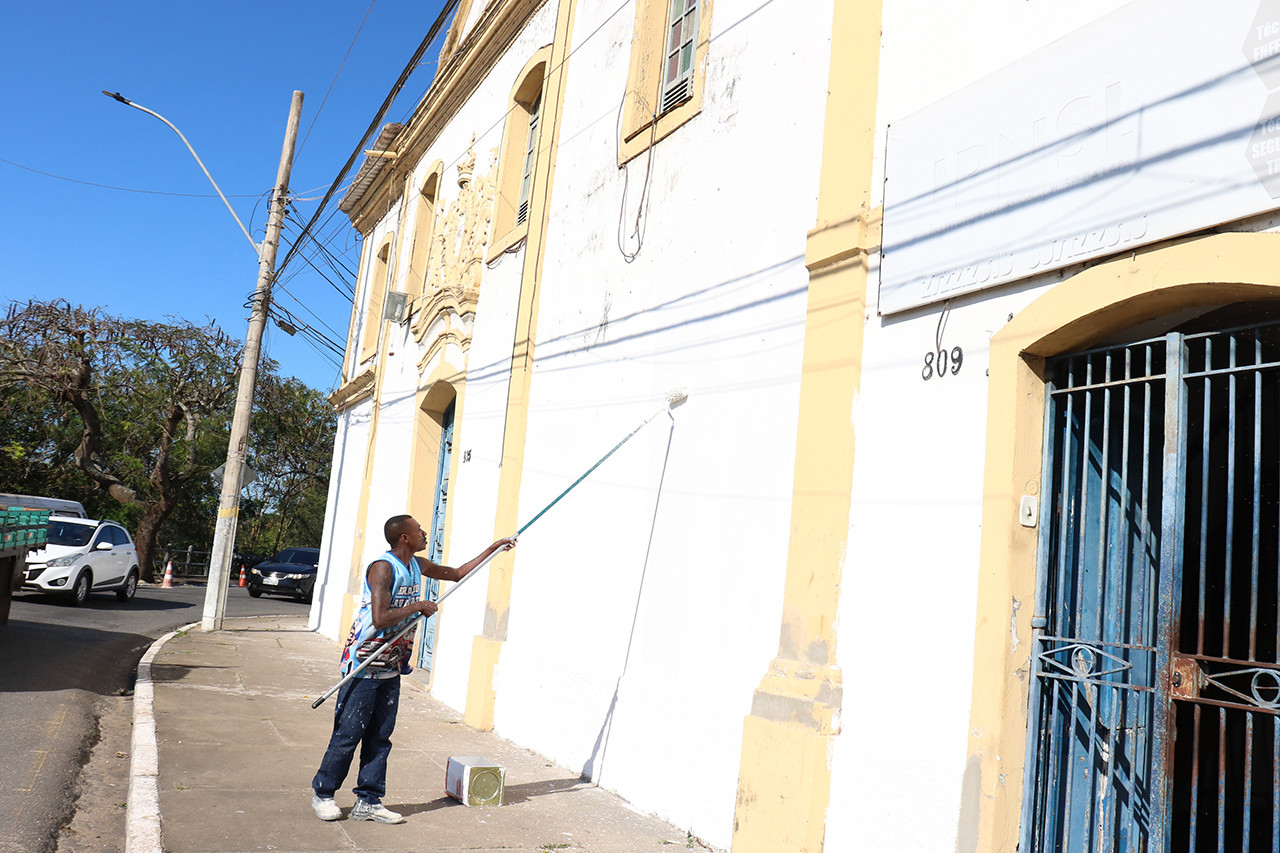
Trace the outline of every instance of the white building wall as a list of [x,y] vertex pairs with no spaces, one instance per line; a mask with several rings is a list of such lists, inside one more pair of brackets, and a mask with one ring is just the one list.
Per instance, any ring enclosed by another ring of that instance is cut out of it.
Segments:
[[[872,256],[862,382],[855,415],[858,449],[853,482],[849,549],[839,613],[839,661],[844,674],[843,730],[832,753],[833,778],[826,837],[828,850],[867,849],[903,851],[955,849],[971,702],[983,476],[986,447],[988,341],[1011,317],[1077,268],[954,299],[944,313],[942,304],[881,318],[876,304],[879,258]],[[886,155],[893,179],[893,151],[885,148],[887,126],[1124,5],[1122,0],[1045,5],[996,0],[953,7],[917,0],[886,0],[884,7],[873,206],[881,204]],[[937,350],[939,339],[944,349],[962,348],[961,371],[924,381],[925,354]]]
[[[448,533],[444,551],[445,564],[457,566],[476,555],[495,539],[494,520],[503,442],[508,384],[523,252],[505,255],[485,266],[470,348],[466,358],[466,382],[455,413],[454,464]],[[548,3],[538,10],[492,69],[485,80],[420,159],[412,185],[419,186],[437,159],[444,164],[438,200],[447,208],[459,197],[457,165],[474,152],[473,180],[488,176],[502,143],[503,126],[511,92],[528,60],[554,37],[556,4]],[[448,599],[439,616],[431,682],[433,696],[458,710],[465,708],[473,638],[482,633],[487,577],[477,577]],[[413,487],[432,489],[425,481]]]
[[334,445],[329,494],[326,507],[325,527],[322,539],[317,586],[314,593],[310,616],[310,624],[322,634],[337,640],[346,627],[341,624],[343,596],[347,593],[355,530],[353,520],[357,515],[369,440],[372,405],[367,401],[339,413]]
[[[805,233],[815,225],[832,4],[761,4],[756,0],[715,0],[703,114],[619,170],[618,107],[625,86],[634,10],[598,0],[578,0],[546,244],[519,516],[525,523],[661,404],[670,389],[688,389],[688,404],[654,420],[524,534],[517,549],[510,620],[496,678],[498,731],[725,849],[730,845],[743,716],[777,646],[788,539],[806,290]],[[986,421],[988,340],[1013,315],[1073,270],[972,295],[888,318],[877,315],[873,256],[860,395],[854,409],[858,446],[837,641],[845,688],[842,733],[833,748],[827,850],[952,850],[955,842],[970,709]],[[921,0],[885,0],[873,204],[879,205],[888,125],[1123,5],[1117,0],[1051,4],[991,0],[954,9]],[[524,250],[486,267],[458,412],[447,563],[463,563],[503,531],[494,530],[511,352]],[[456,169],[475,133],[476,176],[488,174],[511,87],[525,62],[554,36],[555,4],[546,4],[420,161],[415,187],[436,158],[446,165],[439,194],[447,206],[456,196]],[[407,490],[431,485],[406,482],[417,350],[403,340],[383,388],[370,522],[402,510]],[[482,631],[486,577],[451,597],[440,618],[432,692],[454,708],[464,708],[473,638]],[[941,346],[964,350],[960,371],[925,381],[923,357]],[[642,188],[647,198],[639,256],[627,263],[617,245],[634,223]],[[324,546],[340,559],[350,552],[351,536],[333,528]],[[339,514],[356,498],[345,485],[330,505]],[[359,440],[358,406],[347,428],[348,447]],[[382,548],[371,529],[366,560]],[[402,246],[396,289],[406,289]]]
[[[806,231],[813,226],[829,46],[830,5],[795,8],[719,0],[714,7],[703,113],[621,170],[617,166],[617,106],[625,86],[634,11],[585,0],[578,5],[549,223],[520,511],[526,522],[662,404],[670,389],[687,387],[689,400],[670,420],[661,414],[524,534],[517,552],[509,634],[498,665],[495,725],[500,733],[616,790],[642,811],[656,813],[718,846],[730,844],[742,727],[754,690],[776,650],[787,545],[807,273],[803,264]],[[629,232],[647,169],[649,193],[640,255],[629,264],[618,247],[619,220]],[[747,45],[768,42],[769,51],[749,51]]]

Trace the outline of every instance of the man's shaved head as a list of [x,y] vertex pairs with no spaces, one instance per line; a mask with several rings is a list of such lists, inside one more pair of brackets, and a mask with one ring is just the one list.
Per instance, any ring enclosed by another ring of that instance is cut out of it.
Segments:
[[410,524],[412,520],[412,516],[405,514],[390,517],[384,524],[384,536],[389,545],[393,547],[397,544],[401,535],[412,532]]

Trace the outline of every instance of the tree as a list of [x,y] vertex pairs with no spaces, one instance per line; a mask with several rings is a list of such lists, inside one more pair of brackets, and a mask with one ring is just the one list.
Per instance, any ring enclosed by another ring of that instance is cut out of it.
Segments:
[[[9,409],[25,400],[49,416],[55,413],[79,429],[69,454],[76,470],[122,507],[134,527],[142,578],[153,580],[152,557],[160,527],[190,487],[200,488],[218,458],[219,432],[225,450],[225,431],[205,429],[207,418],[221,425],[235,388],[239,346],[212,323],[200,327],[178,318],[166,323],[124,319],[59,301],[12,303],[0,326],[0,390]],[[11,440],[0,449],[12,461],[27,458],[56,459],[72,436],[47,434],[34,442],[35,429],[27,442]]]
[[295,379],[281,377],[272,369],[260,375],[246,461],[259,478],[247,488],[240,520],[248,522],[238,540],[243,550],[269,554],[289,546],[319,546],[321,540],[335,427],[333,410],[322,394]]

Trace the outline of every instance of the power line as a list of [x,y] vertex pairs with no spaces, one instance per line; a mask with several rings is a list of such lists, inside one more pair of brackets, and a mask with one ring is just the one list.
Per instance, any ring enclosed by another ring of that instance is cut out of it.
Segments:
[[[308,257],[304,254],[298,255],[317,273],[323,278],[341,295],[349,302],[352,301],[354,294],[354,287],[352,286],[345,288],[339,285],[334,281]],[[285,280],[277,278],[276,282],[278,286],[284,286]]]
[[[335,259],[324,245],[313,242],[308,249],[302,250],[298,255],[339,291],[348,302],[352,301],[355,290],[355,274]],[[327,274],[316,266],[315,256],[324,262],[340,281],[340,285],[329,278]],[[297,275],[294,271],[281,280],[285,281],[292,280]]]
[[[71,178],[36,169],[1,157],[0,162],[20,169],[47,177],[68,182],[99,188],[142,194],[197,198],[218,198],[218,195],[203,193],[202,194],[159,191],[109,185]],[[257,198],[260,194],[229,194],[228,197],[237,198]]]
[[298,153],[300,154],[325,105],[330,94],[339,77],[364,26],[377,0],[371,0],[368,8],[333,78],[301,142],[298,147]]
[[285,269],[298,249],[300,243],[308,237],[313,226],[324,211],[326,205],[359,156],[365,144],[379,128],[387,112],[425,53],[438,34],[449,14],[455,10],[459,0],[446,0],[440,13],[388,94],[373,120],[320,203],[319,207],[313,217],[303,228],[299,238],[295,241],[279,266],[278,271]]
[[[278,283],[293,256],[303,252],[301,246],[305,243],[318,248],[322,258],[346,284],[346,279],[333,265],[336,261],[355,282],[359,272],[351,269],[324,244],[333,242],[339,232],[349,232],[349,227],[340,221],[331,233],[322,237],[314,236],[313,232],[325,228],[341,212],[335,209],[329,212],[318,229],[316,224],[325,214],[326,206],[346,176],[368,140],[379,127],[387,112],[414,70],[422,64],[422,57],[433,42],[445,20],[457,5],[457,0],[447,0],[436,20],[404,69],[357,146],[322,199],[316,211],[299,233],[277,270]],[[617,7],[603,18],[598,25],[572,48],[554,68],[548,69],[547,74],[556,71],[597,35],[629,4],[630,0],[624,0]],[[477,136],[477,140],[485,138],[503,124],[514,109],[514,105],[503,112],[491,126]],[[445,168],[456,165],[467,153],[467,149],[459,152]],[[303,255],[304,260],[333,286],[338,287],[322,273],[310,259]],[[349,300],[354,301],[356,282],[350,285]],[[285,281],[291,280],[297,273],[284,276]],[[445,59],[450,59],[458,53],[459,49]],[[415,108],[421,97],[415,101]]]
[[282,288],[286,294],[304,310],[313,317],[321,325],[325,327],[332,335],[328,340],[340,346],[343,335],[336,330],[304,303],[294,294],[286,288]]

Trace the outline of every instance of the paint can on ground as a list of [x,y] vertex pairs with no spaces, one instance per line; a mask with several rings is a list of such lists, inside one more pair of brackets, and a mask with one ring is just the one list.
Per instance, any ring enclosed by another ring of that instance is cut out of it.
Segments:
[[505,769],[494,762],[478,756],[453,756],[448,759],[446,778],[446,793],[467,806],[501,805],[505,778]]

